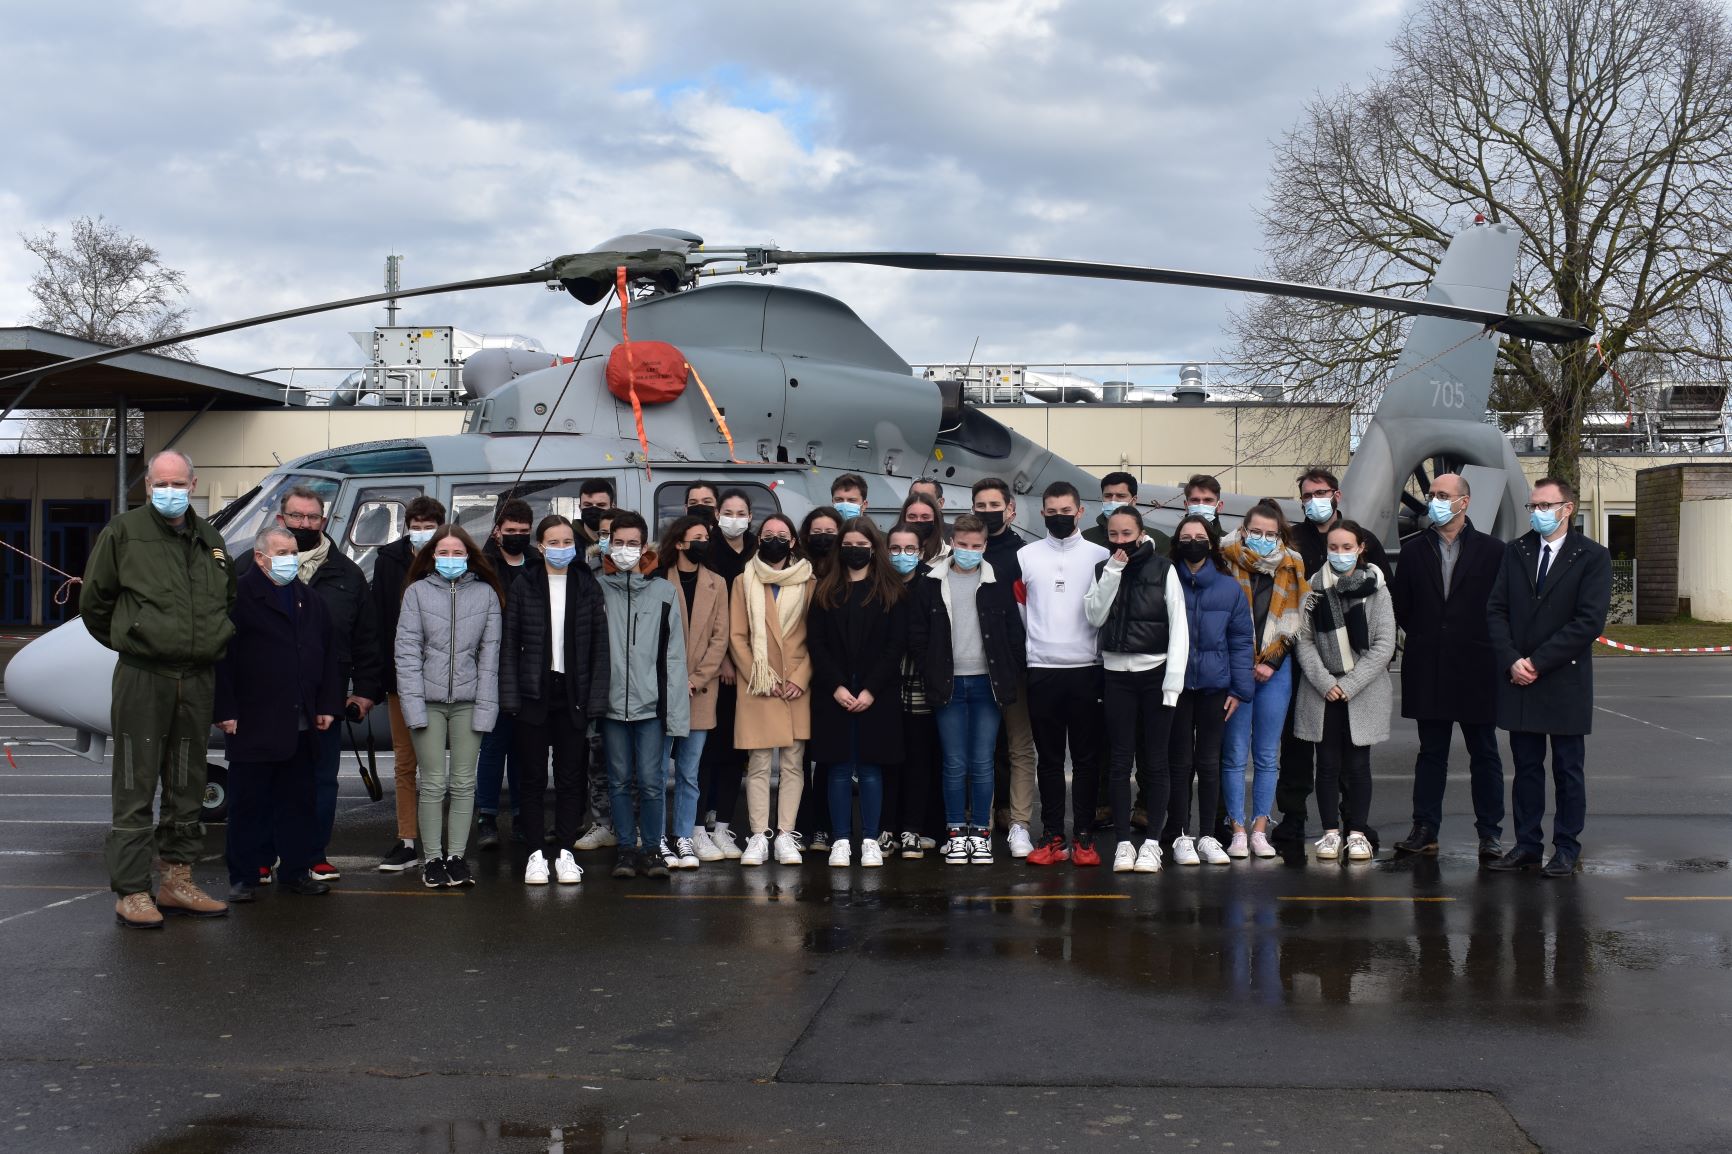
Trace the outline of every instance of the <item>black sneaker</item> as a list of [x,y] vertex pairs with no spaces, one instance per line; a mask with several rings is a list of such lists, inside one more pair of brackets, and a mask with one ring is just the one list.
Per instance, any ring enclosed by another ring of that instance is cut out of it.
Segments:
[[496,815],[484,814],[477,818],[476,848],[485,851],[496,850],[500,844],[497,819]]
[[474,878],[464,858],[454,856],[446,858],[444,864],[448,879],[446,885],[451,888],[474,886]]
[[831,848],[832,844],[831,834],[826,830],[820,830],[815,832],[807,847],[813,852],[827,854]]
[[666,879],[671,876],[669,868],[659,852],[644,854],[645,865],[644,874],[647,878],[656,879]]
[[446,887],[449,883],[447,868],[444,860],[439,858],[429,858],[422,866],[423,885],[427,888],[436,889]]
[[626,880],[635,879],[638,875],[635,850],[628,848],[622,847],[616,857],[616,863],[612,871],[612,878],[619,880]]
[[419,854],[413,843],[405,842],[399,839],[382,859],[377,868],[382,872],[401,872],[415,867],[419,862]]

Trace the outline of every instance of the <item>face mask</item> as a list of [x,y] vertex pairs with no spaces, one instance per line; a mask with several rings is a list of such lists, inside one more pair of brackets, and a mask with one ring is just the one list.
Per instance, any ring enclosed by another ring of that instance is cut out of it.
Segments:
[[838,535],[830,533],[814,533],[809,536],[807,543],[807,550],[814,557],[825,557],[831,554],[835,547]]
[[891,564],[898,574],[906,576],[912,573],[918,566],[921,559],[917,554],[898,553],[889,555]]
[[624,571],[630,571],[636,568],[642,556],[641,546],[618,544],[610,546],[609,555],[617,569]]
[[1358,553],[1329,553],[1328,559],[1330,566],[1338,573],[1346,573],[1350,571],[1356,566],[1358,559]]
[[983,558],[983,551],[968,549],[954,549],[952,554],[955,567],[964,571],[973,571],[979,566]]
[[1451,500],[1446,498],[1432,498],[1428,504],[1428,515],[1433,525],[1441,526],[1451,521],[1454,516]]
[[432,539],[435,529],[409,530],[408,538],[413,550],[419,552]]
[[1314,497],[1304,502],[1304,511],[1307,519],[1315,523],[1327,522],[1332,517],[1334,510],[1334,501],[1328,497]]
[[1006,514],[1004,510],[995,510],[993,511],[978,512],[974,514],[985,524],[989,534],[996,534],[1004,528]]
[[1199,504],[1189,504],[1187,508],[1187,515],[1199,515],[1211,521],[1216,521],[1216,510],[1214,506]]
[[920,540],[923,544],[931,539],[936,527],[935,522],[909,522],[908,526]]
[[730,539],[738,539],[747,531],[750,525],[750,516],[719,516],[718,525],[722,533]]
[[759,540],[757,553],[768,563],[773,565],[785,560],[790,556],[792,547],[789,540],[779,537],[772,537]]
[[162,515],[169,518],[175,518],[184,514],[189,506],[189,490],[164,486],[152,488],[151,499],[153,507]]
[[580,518],[583,524],[592,534],[596,533],[599,529],[604,509],[597,506],[592,506],[581,509]]
[[1189,539],[1178,542],[1175,552],[1177,557],[1184,562],[1195,564],[1208,558],[1210,554],[1210,545],[1206,540]]
[[840,551],[840,557],[844,565],[851,570],[857,570],[866,568],[872,560],[872,549],[868,546],[851,546],[843,546]]
[[1101,520],[1104,522],[1111,514],[1119,509],[1126,507],[1124,502],[1102,500],[1101,505]]
[[1535,509],[1530,512],[1530,527],[1544,537],[1548,537],[1556,532],[1561,522],[1560,510],[1556,509],[1545,511]]
[[439,575],[450,581],[455,581],[466,573],[468,569],[467,557],[456,557],[440,556],[435,559],[435,568]]
[[299,552],[311,552],[317,549],[322,540],[323,535],[320,530],[308,528],[292,528],[290,531],[294,538]]
[[687,515],[697,518],[707,525],[713,525],[716,520],[716,510],[713,506],[703,505],[688,505],[686,509]]
[[544,549],[544,557],[550,567],[559,570],[565,570],[575,559],[577,551],[576,546],[561,546]]
[[270,565],[269,576],[274,583],[279,586],[285,586],[294,581],[298,573],[299,559],[296,555],[278,555],[270,558]]
[[500,546],[503,552],[511,556],[521,556],[529,546],[530,538],[529,534],[510,534],[500,536]]
[[1247,547],[1259,557],[1269,557],[1274,553],[1279,543],[1276,539],[1263,537],[1247,537],[1243,539]]
[[860,505],[852,502],[839,502],[833,502],[832,506],[841,516],[845,522],[861,515],[862,509]]
[[604,556],[608,555],[610,549],[611,539],[608,535],[601,535],[598,539],[598,548],[600,555]]
[[707,558],[709,554],[709,544],[707,540],[689,542],[686,546],[686,557],[695,564],[702,564]]
[[1049,535],[1056,539],[1062,539],[1067,538],[1075,532],[1076,524],[1076,519],[1074,515],[1052,514],[1043,517],[1044,525]]

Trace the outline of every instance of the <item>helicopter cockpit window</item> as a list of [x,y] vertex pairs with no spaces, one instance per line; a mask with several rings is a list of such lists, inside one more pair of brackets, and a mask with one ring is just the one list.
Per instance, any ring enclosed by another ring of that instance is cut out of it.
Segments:
[[374,447],[347,450],[299,462],[304,467],[356,476],[389,474],[424,474],[434,471],[430,451],[418,441],[400,441],[380,444]]
[[329,512],[331,503],[337,495],[339,486],[337,481],[327,477],[288,474],[269,477],[255,490],[249,501],[238,508],[231,506],[224,510],[224,518],[220,531],[231,556],[241,557],[251,554],[258,533],[274,522],[283,493],[295,485],[305,485],[318,494]]
[[354,497],[354,506],[342,543],[344,552],[361,567],[370,579],[377,550],[402,536],[407,530],[406,511],[408,503],[423,493],[419,486],[394,486],[386,488],[367,488]]
[[[531,506],[535,521],[553,512],[575,521],[580,519],[579,488],[587,478],[564,478],[554,479],[529,477],[515,484],[505,480],[453,486],[452,509],[455,521],[479,542],[491,534],[499,506],[506,500],[515,497],[524,499]],[[614,484],[617,493],[619,481],[618,477],[608,477]]]
[[[655,498],[655,520],[653,531],[658,537],[665,527],[686,512],[686,491],[691,484],[700,478],[693,477],[665,483],[657,487]],[[702,478],[716,485],[718,493],[737,488],[747,494],[750,500],[754,531],[770,513],[780,512],[780,506],[772,490],[759,483],[736,483],[720,479]]]

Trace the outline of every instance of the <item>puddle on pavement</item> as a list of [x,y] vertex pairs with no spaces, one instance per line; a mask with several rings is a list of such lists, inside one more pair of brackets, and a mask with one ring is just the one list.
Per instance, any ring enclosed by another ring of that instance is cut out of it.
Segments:
[[693,1144],[709,1150],[743,1143],[742,1139],[715,1134],[663,1135],[634,1126],[630,1119],[611,1122],[596,1114],[568,1124],[541,1124],[500,1121],[458,1121],[432,1124],[419,1128],[413,1154],[491,1154],[508,1151],[545,1151],[549,1154],[630,1154],[649,1149],[670,1149]]

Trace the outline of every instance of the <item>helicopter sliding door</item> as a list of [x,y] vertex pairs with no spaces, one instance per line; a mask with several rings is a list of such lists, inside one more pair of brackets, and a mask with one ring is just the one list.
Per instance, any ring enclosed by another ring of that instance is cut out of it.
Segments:
[[409,503],[426,492],[424,483],[408,482],[403,484],[373,485],[358,489],[352,488],[344,495],[344,503],[332,510],[331,537],[339,542],[345,554],[357,563],[370,580],[377,549],[396,540],[408,531],[406,511]]

